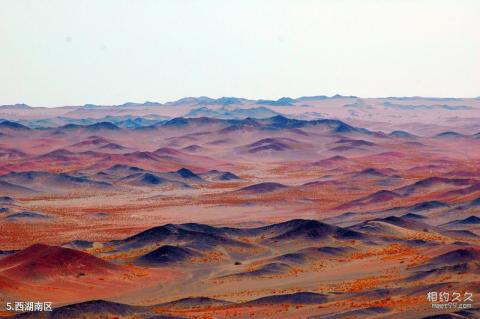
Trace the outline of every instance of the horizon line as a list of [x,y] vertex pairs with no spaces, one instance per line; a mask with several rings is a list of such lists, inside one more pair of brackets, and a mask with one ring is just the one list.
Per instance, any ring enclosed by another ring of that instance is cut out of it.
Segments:
[[[127,101],[119,104],[99,104],[93,103],[75,104],[53,105],[54,106],[46,105],[34,105],[23,102],[4,104],[0,104],[0,107],[7,107],[22,106],[32,108],[51,108],[74,107],[84,107],[88,106],[107,107],[113,107],[124,106],[130,104],[136,105],[159,104],[156,106],[167,106],[170,104],[175,103],[187,99],[210,99],[212,102],[223,99],[240,99],[255,102],[264,101],[277,102],[283,99],[290,99],[294,101],[307,98],[331,99],[340,98],[365,99],[421,99],[444,100],[454,99],[458,100],[469,99],[480,99],[480,95],[468,97],[444,96],[443,97],[437,96],[407,95],[403,96],[393,96],[365,97],[353,95],[349,95],[337,94],[329,96],[327,95],[319,94],[317,95],[305,95],[294,98],[287,96],[283,96],[277,99],[259,98],[250,98],[235,96],[228,96],[212,97],[204,95],[196,96],[185,96],[177,99],[161,102],[158,100],[154,101],[146,100],[142,102]],[[236,103],[232,103],[229,105],[237,105]]]

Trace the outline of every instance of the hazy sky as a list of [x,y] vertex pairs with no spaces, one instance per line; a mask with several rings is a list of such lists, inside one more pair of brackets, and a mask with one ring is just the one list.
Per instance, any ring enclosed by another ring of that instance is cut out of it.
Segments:
[[117,104],[129,101],[168,101],[187,96],[234,96],[250,98],[278,98],[283,96],[324,95],[342,94],[368,97],[391,96],[440,96],[471,97],[480,95],[480,0],[295,0],[219,1],[104,0],[78,1],[52,0],[0,0],[0,104],[25,103],[36,106],[78,105],[87,103],[104,104]]

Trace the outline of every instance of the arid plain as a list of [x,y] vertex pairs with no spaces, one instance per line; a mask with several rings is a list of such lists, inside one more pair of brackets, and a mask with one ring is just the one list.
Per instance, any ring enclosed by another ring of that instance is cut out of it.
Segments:
[[[480,318],[480,99],[397,98],[371,99],[319,96],[294,99],[265,100],[190,98],[164,104],[150,102],[108,106],[85,105],[56,108],[34,108],[24,105],[0,106],[0,123],[0,311],[4,317],[35,318],[424,318],[443,314],[447,318]],[[434,309],[428,292],[473,294],[471,308]],[[8,301],[53,301],[54,312],[14,314],[2,308]]]

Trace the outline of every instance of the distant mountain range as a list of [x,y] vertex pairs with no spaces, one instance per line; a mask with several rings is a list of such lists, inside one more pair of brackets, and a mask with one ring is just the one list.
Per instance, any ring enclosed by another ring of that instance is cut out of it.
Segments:
[[[297,129],[315,126],[321,126],[330,127],[336,133],[357,132],[361,133],[387,135],[381,132],[373,132],[365,128],[352,126],[342,121],[334,119],[315,119],[307,120],[288,117],[263,107],[248,109],[226,109],[212,110],[202,107],[191,111],[184,117],[167,118],[159,116],[149,115],[145,117],[121,116],[108,116],[97,119],[92,118],[80,119],[60,117],[38,120],[21,120],[15,121],[0,119],[0,136],[17,131],[27,131],[33,129],[45,130],[54,129],[59,133],[64,130],[76,130],[81,129],[93,132],[102,130],[135,129],[152,129],[160,127],[184,127],[192,125],[204,125],[217,124],[224,127],[223,133],[250,128],[265,130]],[[433,136],[437,138],[480,138],[480,132],[472,135],[449,131],[443,131]],[[395,130],[388,135],[396,138],[413,139],[419,137],[408,132]],[[352,141],[348,141],[348,145],[342,145],[337,147],[344,148],[359,146],[373,146],[358,141],[354,145]],[[105,147],[117,147],[112,144]],[[302,134],[301,130],[296,133]],[[341,143],[346,144],[347,140]]]
[[107,105],[89,104],[74,106],[48,107],[32,107],[26,104],[0,105],[0,120],[12,121],[31,128],[50,128],[73,124],[78,125],[90,125],[100,122],[109,122],[121,128],[138,128],[156,125],[175,118],[198,118],[203,117],[232,120],[251,118],[262,119],[280,115],[294,119],[312,120],[323,119],[334,119],[372,130],[387,132],[398,131],[406,131],[412,134],[422,136],[431,136],[445,132],[455,132],[466,135],[480,131],[480,98],[395,97],[373,98],[362,98],[354,96],[335,95],[331,96],[319,95],[294,98],[284,97],[277,99],[252,99],[233,97],[210,98],[205,96],[184,98],[169,102],[147,101],[143,103],[131,102],[115,105]]
[[[129,122],[133,125],[126,128],[143,128],[148,127],[171,126],[206,125],[216,123],[224,125],[228,125],[230,129],[238,128],[247,126],[264,129],[275,129],[298,128],[309,126],[316,126],[320,125],[332,127],[337,133],[351,131],[368,132],[368,130],[360,128],[356,128],[338,120],[325,119],[313,120],[303,120],[293,119],[280,115],[271,116],[262,110],[255,109],[260,113],[267,117],[252,118],[248,116],[240,119],[218,119],[214,117],[208,117],[204,116],[196,117],[179,117],[168,120],[162,120],[150,122],[149,121],[143,122],[138,118]],[[70,124],[58,126],[59,129],[85,129],[93,131],[104,129],[109,130],[119,129],[124,122],[116,123],[109,121],[99,121],[88,124]],[[31,129],[27,126],[16,122],[5,120],[0,120],[0,129],[3,128],[14,130],[26,130]],[[237,114],[246,114],[239,111]],[[201,110],[198,115],[202,115]],[[33,130],[37,127],[31,127]]]
[[[259,100],[234,97],[222,97],[217,99],[204,96],[196,97],[187,97],[174,101],[164,103],[147,101],[143,103],[129,102],[117,105],[107,105],[87,104],[77,107],[90,108],[113,107],[153,107],[165,105],[170,106],[193,105],[219,105],[223,106],[234,105],[239,105],[253,102],[260,105],[282,106],[293,105],[299,102],[319,100],[345,98],[358,98],[355,96],[344,96],[339,94],[329,97],[324,95],[314,96],[306,96],[297,98],[283,97],[276,100],[258,99]],[[0,108],[7,109],[11,108],[22,109],[33,108],[26,104],[21,103],[17,104],[0,106]]]
[[[292,106],[301,103],[307,103],[313,101],[319,101],[339,99],[360,99],[360,97],[351,95],[343,95],[337,94],[332,96],[320,95],[297,97],[299,98],[283,97],[276,100],[272,99],[251,99],[235,97],[227,97],[213,98],[205,96],[195,97],[187,97],[176,100],[163,103],[152,101],[147,101],[142,103],[136,102],[128,102],[121,104],[106,105],[94,104],[87,104],[75,106],[64,106],[72,108],[82,108],[91,109],[117,107],[119,108],[144,107],[173,106],[195,105],[200,106],[226,106],[248,104],[252,104],[272,106]],[[449,98],[427,97],[411,96],[413,97],[388,97],[376,98],[380,100],[391,100],[401,102],[422,101],[445,102],[456,102],[464,100],[463,98]],[[0,109],[29,109],[34,107],[24,103],[19,103],[15,104],[0,105]],[[411,109],[411,107],[406,107],[402,104],[396,104],[388,101],[384,103],[385,107]],[[437,106],[440,108],[450,109],[454,110],[459,109],[464,109],[464,106],[456,107],[451,107],[447,104]],[[417,105],[417,108],[434,109],[436,108],[426,105]],[[480,100],[480,96],[472,99]]]

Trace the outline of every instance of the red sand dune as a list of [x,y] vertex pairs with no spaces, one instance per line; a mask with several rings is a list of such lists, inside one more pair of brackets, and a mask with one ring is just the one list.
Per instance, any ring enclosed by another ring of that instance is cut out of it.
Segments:
[[88,274],[100,275],[115,271],[122,270],[120,266],[110,263],[99,258],[86,253],[63,247],[40,244],[35,244],[27,248],[4,258],[0,260],[0,274],[6,276],[11,279],[32,280],[43,280],[50,279],[57,276],[84,276]]

